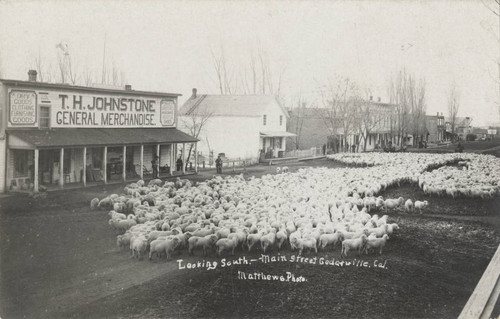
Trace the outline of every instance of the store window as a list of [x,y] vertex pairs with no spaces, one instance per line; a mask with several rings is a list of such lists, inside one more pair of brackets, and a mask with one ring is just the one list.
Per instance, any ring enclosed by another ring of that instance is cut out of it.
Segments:
[[49,128],[50,124],[50,107],[45,106],[41,106],[40,109],[40,128]]
[[263,124],[265,127],[267,120],[267,119],[266,115],[263,115]]
[[21,177],[26,177],[28,176],[29,166],[28,167],[29,157],[30,151],[26,150],[11,150],[13,151],[14,161],[14,178]]

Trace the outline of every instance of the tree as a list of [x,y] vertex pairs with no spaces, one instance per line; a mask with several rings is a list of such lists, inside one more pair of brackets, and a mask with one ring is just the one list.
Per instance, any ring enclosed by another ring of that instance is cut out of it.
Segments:
[[363,141],[363,151],[366,151],[367,144],[367,140],[370,135],[380,124],[383,120],[386,115],[386,110],[378,106],[374,103],[366,101],[357,104],[357,119],[356,123],[358,126],[358,130],[361,137]]
[[[324,123],[328,130],[330,135],[334,137],[337,140],[342,139],[344,147],[347,151],[347,141],[348,135],[352,133],[356,122],[356,114],[358,106],[362,102],[360,98],[357,86],[347,78],[339,78],[333,82],[330,79],[326,89],[320,89],[322,97],[323,108],[318,108],[319,115],[323,118]],[[336,145],[335,147],[336,151],[338,151]]]
[[396,76],[391,78],[388,90],[391,104],[394,104],[394,112],[391,121],[391,137],[397,136],[396,142],[400,148],[403,148],[410,132],[415,136],[421,134],[425,131],[425,111],[426,107],[425,98],[425,80],[420,80],[418,86],[414,75],[408,74],[404,68]]
[[291,115],[289,123],[289,128],[292,133],[296,134],[296,138],[291,140],[297,150],[300,149],[300,144],[304,122],[305,118],[307,117],[308,109],[308,104],[306,100],[299,94],[299,95],[293,103],[292,101]]
[[426,132],[426,113],[425,90],[425,81],[421,79],[417,85],[413,78],[410,84],[410,116],[411,120],[410,127],[413,137],[413,146],[417,146],[417,140],[422,141],[423,136]]
[[448,98],[448,115],[450,123],[452,136],[452,139],[454,142],[455,138],[455,132],[457,121],[457,116],[459,108],[459,97],[455,85],[453,85],[450,91]]
[[[181,119],[183,126],[187,131],[190,135],[197,139],[199,139],[200,134],[203,128],[206,124],[208,120],[212,117],[214,113],[204,109],[203,110],[196,106],[187,112]],[[185,164],[187,168],[194,145],[190,144]],[[207,146],[208,144],[208,140],[207,138]],[[197,163],[194,164],[197,165]]]
[[213,69],[215,72],[215,83],[220,94],[260,94],[264,95],[268,94],[276,96],[279,101],[283,102],[281,88],[283,78],[286,68],[282,67],[277,70],[273,69],[272,64],[266,52],[258,45],[258,51],[250,50],[249,59],[249,63],[238,64],[230,63],[222,43],[218,52],[212,46],[210,49]]
[[[79,66],[80,65],[71,53],[69,45],[66,42],[62,41],[55,46],[56,50],[56,63],[52,64],[49,59],[45,59],[39,49],[38,55],[34,57],[30,67],[37,71],[38,78],[41,82],[54,83],[52,82],[65,83],[69,83],[75,85],[81,85],[90,86],[94,83],[98,82],[95,77],[92,66],[87,64],[83,67]],[[102,84],[109,84],[119,86],[123,86],[126,81],[124,73],[119,67],[115,61],[111,61],[111,66],[103,65],[103,71]],[[56,68],[52,67],[56,64]],[[111,72],[107,71],[111,68]]]

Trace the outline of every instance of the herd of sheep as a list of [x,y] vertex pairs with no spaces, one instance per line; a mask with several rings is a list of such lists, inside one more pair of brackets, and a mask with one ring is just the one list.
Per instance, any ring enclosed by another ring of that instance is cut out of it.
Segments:
[[[259,178],[245,179],[242,175],[225,177],[215,176],[211,179],[194,185],[190,181],[178,178],[175,182],[152,180],[146,185],[142,180],[126,186],[122,195],[114,194],[100,200],[96,198],[91,201],[91,208],[109,210],[109,224],[118,232],[117,245],[122,248],[130,248],[131,255],[141,259],[149,250],[149,257],[165,255],[169,260],[173,252],[186,250],[190,255],[201,249],[205,255],[215,252],[220,256],[224,252],[234,253],[236,249],[250,251],[259,247],[263,253],[288,247],[302,255],[304,250],[333,249],[338,245],[343,257],[351,250],[366,254],[372,249],[381,254],[392,233],[400,228],[397,224],[388,222],[388,215],[379,216],[375,213],[400,207],[410,212],[424,209],[429,202],[402,198],[388,199],[376,195],[388,187],[406,181],[417,183],[426,193],[447,196],[493,197],[499,193],[500,173],[499,160],[491,156],[467,154],[395,154],[373,153],[369,154],[338,154],[329,156],[330,159],[357,166],[353,168],[330,169],[322,167],[316,168],[303,168],[291,173],[286,169],[277,174],[269,174]],[[456,164],[450,168],[446,164]]]

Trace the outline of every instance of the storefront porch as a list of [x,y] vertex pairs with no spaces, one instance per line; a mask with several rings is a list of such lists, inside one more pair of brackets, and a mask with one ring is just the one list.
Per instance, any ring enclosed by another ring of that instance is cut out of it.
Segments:
[[[134,181],[142,179],[165,178],[186,175],[186,165],[178,172],[174,172],[177,151],[180,145],[185,151],[186,144],[193,144],[196,158],[196,139],[175,129],[85,129],[74,130],[76,139],[72,145],[67,145],[66,139],[70,129],[45,131],[35,130],[9,131],[8,142],[8,162],[12,163],[8,169],[7,190],[12,191],[34,191],[85,187],[93,185]],[[99,138],[95,139],[95,131],[104,130]],[[131,130],[135,133],[133,137],[130,136]],[[137,143],[139,139],[147,143]],[[185,161],[182,151],[181,160]]]

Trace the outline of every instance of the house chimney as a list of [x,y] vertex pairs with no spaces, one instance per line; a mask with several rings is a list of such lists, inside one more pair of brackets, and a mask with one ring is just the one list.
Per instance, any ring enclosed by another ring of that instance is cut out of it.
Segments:
[[194,88],[192,90],[192,97],[193,99],[197,97],[197,90],[198,89]]
[[29,78],[28,78],[30,82],[35,82],[37,81],[36,77],[37,79],[37,71],[35,70],[29,70],[28,73]]
[[125,90],[127,91],[131,91],[132,90],[132,86],[128,84],[125,85]]

